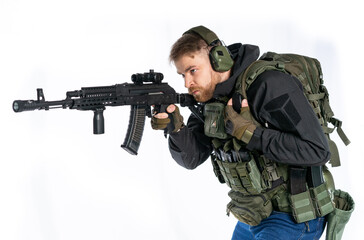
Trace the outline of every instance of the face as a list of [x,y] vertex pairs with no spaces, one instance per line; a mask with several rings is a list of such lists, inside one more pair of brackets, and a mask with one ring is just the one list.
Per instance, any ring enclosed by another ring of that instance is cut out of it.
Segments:
[[208,54],[208,52],[203,49],[201,51],[190,54],[186,54],[179,58],[175,63],[177,69],[177,73],[183,76],[185,82],[185,86],[188,90],[189,94],[193,95],[197,102],[205,102],[211,99],[213,95],[216,85],[221,81],[221,77],[218,72],[214,71],[211,66]]

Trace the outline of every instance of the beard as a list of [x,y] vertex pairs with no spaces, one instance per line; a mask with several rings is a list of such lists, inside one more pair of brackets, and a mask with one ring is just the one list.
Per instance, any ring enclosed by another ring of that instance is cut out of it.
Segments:
[[199,86],[195,86],[188,89],[189,94],[193,95],[193,96],[197,102],[206,102],[212,98],[216,87],[216,83],[212,82],[210,82],[210,84],[206,86],[203,87]]
[[[193,88],[189,89],[189,93],[194,97],[197,102],[205,102],[211,99],[213,95],[213,94],[215,88],[211,88],[212,87],[208,88]],[[199,92],[195,93],[193,93],[197,91]]]

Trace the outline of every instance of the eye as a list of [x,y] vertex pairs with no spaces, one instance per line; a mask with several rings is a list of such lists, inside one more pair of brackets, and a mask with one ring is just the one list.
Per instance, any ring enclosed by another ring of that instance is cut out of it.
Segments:
[[198,70],[196,69],[191,69],[190,71],[192,74],[196,72]]
[[185,74],[180,74],[184,80],[185,77]]

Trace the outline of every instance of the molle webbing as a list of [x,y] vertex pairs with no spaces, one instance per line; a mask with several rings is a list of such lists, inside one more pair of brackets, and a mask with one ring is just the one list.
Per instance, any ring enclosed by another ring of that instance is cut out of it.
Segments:
[[325,182],[324,182],[322,170],[322,166],[302,167],[293,167],[293,165],[290,169],[290,182],[289,193],[288,197],[290,202],[292,212],[295,219],[298,223],[308,221],[316,218],[324,216],[328,214],[334,210],[333,204]]
[[257,153],[247,151],[242,145],[243,143],[233,138],[225,141],[215,138],[212,141],[214,147],[214,151],[211,157],[215,174],[221,183],[226,183],[232,190],[240,192],[247,195],[257,194],[264,192],[285,182],[288,178],[286,165],[279,165],[272,161]]
[[261,179],[260,173],[257,168],[254,161],[250,161],[246,163],[238,162],[230,163],[232,162],[226,162],[218,161],[221,172],[224,177],[225,181],[229,187],[235,191],[238,191],[250,195],[258,194],[261,193],[265,186],[262,186],[260,181]]

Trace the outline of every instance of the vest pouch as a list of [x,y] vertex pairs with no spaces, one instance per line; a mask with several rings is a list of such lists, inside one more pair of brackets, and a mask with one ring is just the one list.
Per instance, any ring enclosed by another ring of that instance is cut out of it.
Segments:
[[276,194],[272,196],[272,199],[273,209],[280,212],[291,213],[292,213],[291,205],[289,199],[289,194],[287,191],[286,187],[283,186],[285,185],[282,185],[280,186],[281,190],[276,193]]
[[247,162],[228,162],[217,160],[217,164],[219,165],[221,174],[222,174],[227,184],[232,190],[241,192],[242,193],[251,195],[260,193],[267,188],[262,185],[262,177],[260,172],[256,164],[254,159]]
[[259,224],[262,220],[270,216],[270,215],[273,210],[272,204],[267,194],[249,195],[244,195],[239,192],[231,190],[228,195],[230,196],[231,200],[227,206],[227,216],[231,213],[241,222],[245,223],[251,226],[255,226]]
[[210,137],[215,137],[221,139],[226,139],[228,136],[226,132],[225,131],[224,112],[225,106],[223,103],[215,102],[213,103],[209,103],[205,105],[204,110],[205,123],[204,124],[204,134]]
[[346,192],[339,190],[334,190],[334,198],[335,208],[327,217],[326,240],[341,240],[345,226],[349,220],[354,209],[355,205],[354,201],[350,195]]
[[327,188],[325,183],[322,184],[312,189],[311,192],[314,205],[316,207],[316,211],[317,217],[322,217],[330,213],[334,210],[334,206]]
[[308,190],[306,191],[298,194],[294,194],[294,195],[290,194],[288,197],[291,204],[292,212],[293,216],[297,223],[301,223],[304,222],[309,221],[316,218],[316,214],[314,206],[311,198],[310,191]]

